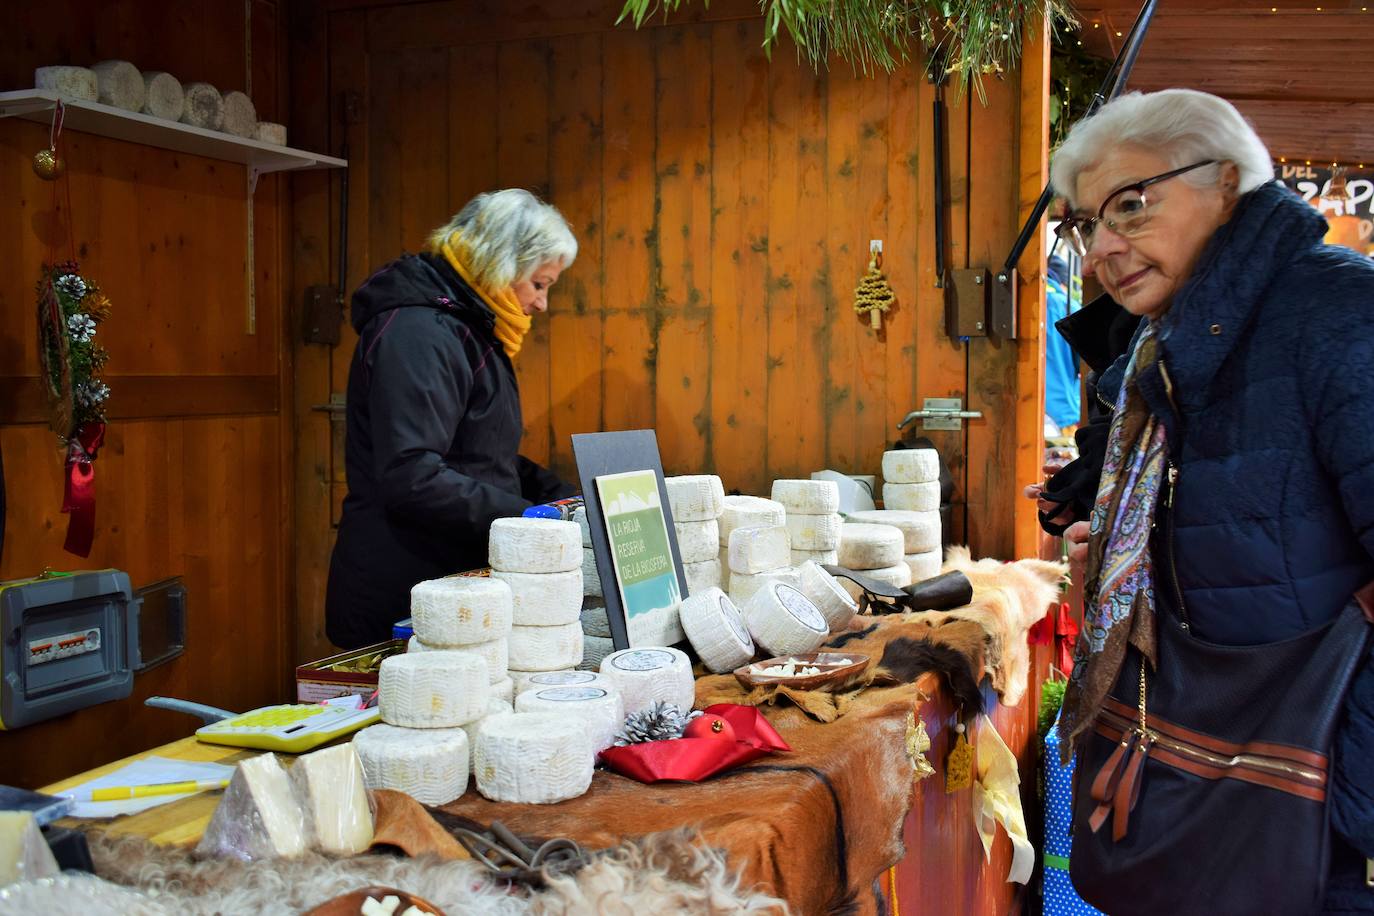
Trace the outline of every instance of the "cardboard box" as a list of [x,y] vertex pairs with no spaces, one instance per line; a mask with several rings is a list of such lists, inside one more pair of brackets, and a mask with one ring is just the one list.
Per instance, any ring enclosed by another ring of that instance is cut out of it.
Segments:
[[337,666],[350,664],[371,655],[387,656],[405,653],[407,643],[403,640],[394,639],[301,665],[296,668],[297,703],[318,703],[341,696],[354,695],[368,696],[377,689],[379,679],[378,664],[367,671],[334,670]]

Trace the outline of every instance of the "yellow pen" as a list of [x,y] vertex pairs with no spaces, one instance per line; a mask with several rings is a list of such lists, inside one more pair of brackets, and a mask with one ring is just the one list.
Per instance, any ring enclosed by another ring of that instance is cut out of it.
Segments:
[[133,786],[116,786],[61,792],[58,795],[82,802],[91,802],[112,801],[163,795],[182,794],[221,789],[228,785],[229,779],[213,780],[189,781]]

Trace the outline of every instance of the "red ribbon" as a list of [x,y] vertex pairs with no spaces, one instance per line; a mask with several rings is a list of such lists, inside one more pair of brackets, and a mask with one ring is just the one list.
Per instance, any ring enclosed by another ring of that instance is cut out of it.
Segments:
[[68,445],[65,488],[62,512],[69,513],[69,524],[64,546],[66,551],[81,557],[89,556],[93,541],[95,521],[95,492],[93,463],[102,444],[106,428],[103,422],[80,427]]
[[1058,667],[1066,675],[1072,672],[1074,665],[1074,648],[1079,632],[1079,627],[1073,616],[1069,603],[1064,601],[1059,608],[1056,628],[1058,636],[1057,647]]
[[696,782],[777,751],[791,751],[790,747],[756,708],[733,704],[717,704],[703,710],[703,714],[724,719],[734,729],[736,741],[719,738],[684,738],[607,748],[600,755],[601,762],[614,771],[642,782],[679,781]]

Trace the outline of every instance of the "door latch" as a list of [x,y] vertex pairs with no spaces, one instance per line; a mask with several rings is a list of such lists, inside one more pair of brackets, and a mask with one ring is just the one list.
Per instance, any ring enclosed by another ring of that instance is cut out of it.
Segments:
[[909,412],[897,426],[900,431],[916,420],[920,419],[922,428],[930,430],[961,430],[963,420],[983,417],[982,411],[965,411],[960,398],[925,398],[922,409]]

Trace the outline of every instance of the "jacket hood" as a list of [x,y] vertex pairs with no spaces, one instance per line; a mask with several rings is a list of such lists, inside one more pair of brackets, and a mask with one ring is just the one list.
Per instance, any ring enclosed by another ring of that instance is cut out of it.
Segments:
[[396,308],[423,307],[449,312],[489,332],[494,327],[495,315],[442,257],[428,253],[406,255],[385,265],[372,275],[354,292],[351,302],[351,324],[358,333],[377,315]]

